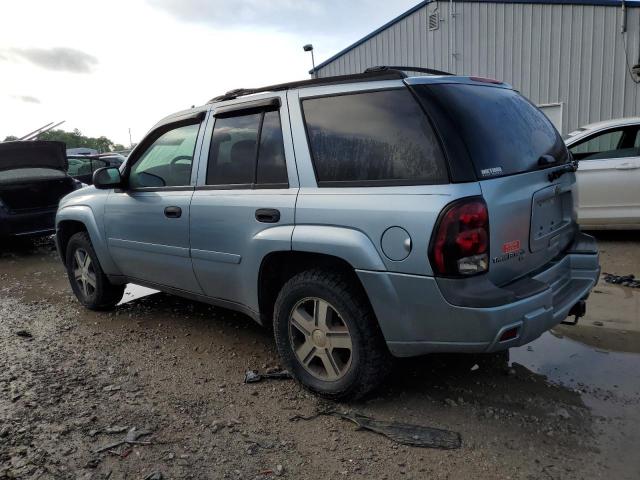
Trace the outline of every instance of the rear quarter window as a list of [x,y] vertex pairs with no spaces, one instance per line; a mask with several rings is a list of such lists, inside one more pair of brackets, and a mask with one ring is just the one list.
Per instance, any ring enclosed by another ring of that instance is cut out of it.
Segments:
[[417,94],[423,101],[428,111],[430,102],[437,102],[439,110],[446,111],[457,131],[460,138],[465,145],[474,166],[477,179],[482,179],[526,172],[548,167],[548,165],[539,165],[538,160],[544,155],[551,155],[556,159],[555,166],[569,161],[569,155],[560,135],[547,117],[536,107],[517,92],[511,89],[488,86],[457,84],[440,84],[436,85],[421,85],[414,87]]
[[348,94],[304,99],[302,104],[311,154],[319,186],[368,186],[448,183],[448,175],[444,158],[437,138],[423,110],[413,96],[406,88],[391,90]]

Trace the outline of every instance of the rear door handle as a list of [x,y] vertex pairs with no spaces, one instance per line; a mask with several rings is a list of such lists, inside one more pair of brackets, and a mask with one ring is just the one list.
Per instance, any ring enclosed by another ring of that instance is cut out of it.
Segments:
[[167,218],[180,218],[182,213],[182,211],[180,207],[174,206],[169,206],[164,209],[164,213]]
[[255,213],[255,217],[257,221],[264,223],[277,223],[280,219],[280,211],[276,209],[258,209]]

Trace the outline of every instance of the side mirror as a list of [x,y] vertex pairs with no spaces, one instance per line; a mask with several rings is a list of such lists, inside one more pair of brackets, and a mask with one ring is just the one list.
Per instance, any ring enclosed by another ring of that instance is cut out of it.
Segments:
[[104,167],[96,170],[93,174],[93,185],[98,189],[109,189],[118,188],[122,186],[122,178],[118,167]]

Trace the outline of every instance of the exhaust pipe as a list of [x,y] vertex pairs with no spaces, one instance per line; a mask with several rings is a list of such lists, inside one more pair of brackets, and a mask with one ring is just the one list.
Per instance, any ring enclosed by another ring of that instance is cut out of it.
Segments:
[[566,321],[560,322],[565,325],[575,325],[578,323],[578,319],[582,317],[586,314],[586,304],[585,300],[581,300],[575,304],[570,310],[567,317],[574,317],[574,321]]

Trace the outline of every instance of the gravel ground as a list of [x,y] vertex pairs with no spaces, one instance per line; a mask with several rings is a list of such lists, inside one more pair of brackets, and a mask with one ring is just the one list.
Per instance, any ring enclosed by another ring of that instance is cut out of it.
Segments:
[[[640,380],[638,373],[640,292],[600,284],[589,303],[590,312],[579,327],[563,327],[528,346],[511,351],[511,362],[476,368],[474,359],[463,356],[426,357],[398,362],[389,383],[364,402],[334,405],[318,399],[289,380],[276,380],[247,385],[243,383],[245,369],[265,369],[279,365],[270,333],[240,314],[136,287],[129,288],[124,302],[112,312],[96,313],[82,309],[72,296],[65,274],[50,242],[4,244],[0,262],[0,478],[170,479],[363,478],[389,479],[456,478],[639,478],[640,416]],[[461,433],[463,445],[459,450],[438,450],[403,446],[338,418],[322,417],[307,421],[290,421],[294,415],[308,415],[329,408],[362,413],[374,418],[449,429]],[[640,237],[627,242],[623,236],[602,236],[603,269],[615,273],[640,273]]]

